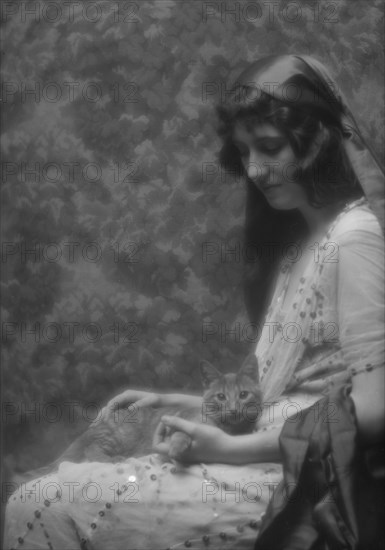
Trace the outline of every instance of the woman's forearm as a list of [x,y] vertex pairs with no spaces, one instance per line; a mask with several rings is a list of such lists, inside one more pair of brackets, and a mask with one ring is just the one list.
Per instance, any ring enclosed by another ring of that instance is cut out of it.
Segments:
[[236,436],[232,436],[225,434],[221,445],[218,451],[218,462],[234,464],[259,463],[270,462],[281,462],[279,447],[279,437],[281,429],[277,428],[264,431],[255,432],[251,434]]
[[385,427],[385,407],[384,402],[385,380],[385,368],[381,367],[371,372],[363,372],[358,374],[352,378],[352,388],[351,397],[354,403],[359,437],[361,443],[368,446],[383,442]]
[[202,404],[202,396],[199,396],[188,394],[170,393],[172,394],[166,393],[168,394],[160,394],[161,406],[178,406],[186,408],[200,408]]

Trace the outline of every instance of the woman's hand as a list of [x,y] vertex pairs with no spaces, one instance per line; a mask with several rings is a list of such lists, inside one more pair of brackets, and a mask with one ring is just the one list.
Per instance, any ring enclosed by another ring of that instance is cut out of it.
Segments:
[[232,437],[225,434],[220,428],[205,424],[197,424],[181,418],[172,416],[163,416],[154,436],[153,445],[154,451],[159,453],[168,455],[169,451],[169,444],[166,440],[169,438],[170,430],[185,432],[191,439],[191,446],[177,459],[185,462],[223,462],[223,453],[226,446],[226,438]]
[[130,405],[134,404],[136,408],[147,407],[152,407],[157,408],[164,405],[163,401],[164,395],[140,390],[126,390],[109,401],[95,421],[95,423],[110,419],[116,410],[127,408]]
[[149,407],[158,408],[167,406],[171,406],[187,408],[197,408],[201,407],[202,397],[193,395],[173,393],[171,394],[164,394],[130,389],[116,396],[108,402],[106,406],[102,409],[101,413],[94,422],[96,424],[102,421],[110,419],[116,410],[127,408],[130,405],[136,408]]

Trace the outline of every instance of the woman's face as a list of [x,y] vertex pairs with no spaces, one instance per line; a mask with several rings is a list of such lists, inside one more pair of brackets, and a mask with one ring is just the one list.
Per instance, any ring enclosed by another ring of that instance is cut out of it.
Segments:
[[232,139],[233,143],[239,150],[244,168],[249,178],[265,196],[270,205],[274,208],[283,210],[299,208],[307,201],[305,192],[298,182],[301,172],[301,167],[286,136],[270,123],[257,123],[253,125],[246,125],[246,122],[240,120],[235,123]]

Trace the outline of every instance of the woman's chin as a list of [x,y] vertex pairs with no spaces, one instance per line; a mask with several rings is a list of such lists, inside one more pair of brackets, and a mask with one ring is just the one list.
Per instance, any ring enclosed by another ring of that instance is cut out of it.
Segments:
[[288,201],[282,198],[266,197],[269,204],[272,208],[279,210],[291,210],[296,208],[296,205],[293,205],[291,201]]

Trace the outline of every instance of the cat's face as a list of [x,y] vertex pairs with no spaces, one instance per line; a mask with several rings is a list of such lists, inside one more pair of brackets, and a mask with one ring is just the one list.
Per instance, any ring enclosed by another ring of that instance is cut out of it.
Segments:
[[237,373],[222,374],[212,365],[206,361],[202,361],[200,368],[204,388],[203,401],[203,415],[202,422],[208,422],[216,425],[225,431],[234,435],[252,432],[261,413],[262,399],[262,393],[259,387],[258,362],[254,354],[248,356]]

